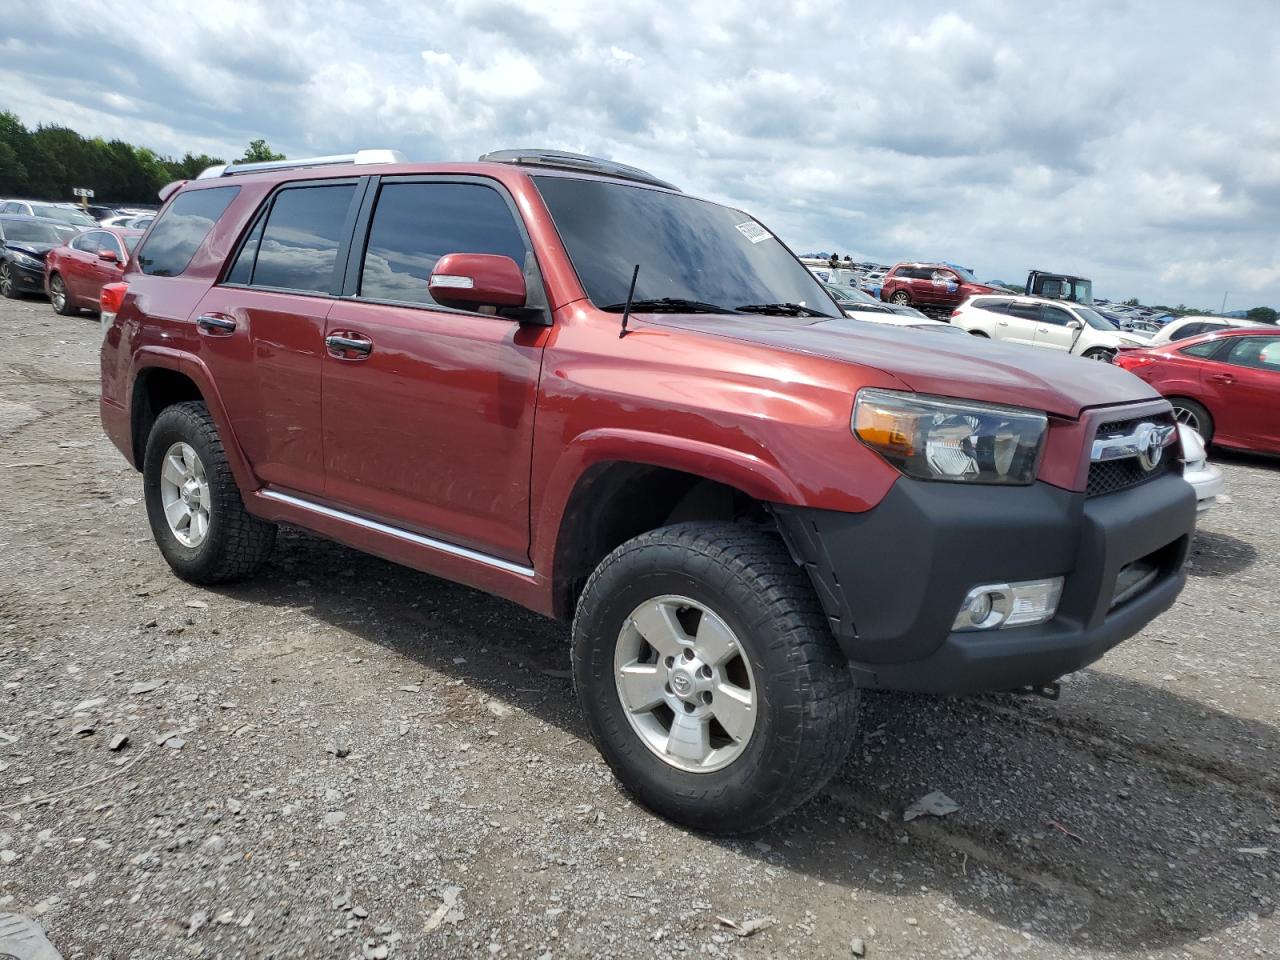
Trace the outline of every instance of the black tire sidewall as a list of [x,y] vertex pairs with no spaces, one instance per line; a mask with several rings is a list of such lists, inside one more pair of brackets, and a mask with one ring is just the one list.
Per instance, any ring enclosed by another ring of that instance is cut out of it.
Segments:
[[[684,824],[712,831],[737,831],[734,817],[752,818],[752,808],[768,809],[771,799],[790,795],[796,721],[805,716],[794,690],[771,679],[792,674],[795,665],[787,662],[785,645],[767,642],[773,614],[745,577],[682,546],[655,544],[644,547],[606,571],[594,588],[591,606],[580,611],[574,637],[574,683],[596,741],[612,769],[645,805]],[[630,725],[616,687],[613,658],[624,621],[641,603],[664,594],[687,597],[713,610],[734,631],[751,668],[757,715],[753,734],[743,753],[727,767],[708,773],[692,773],[675,768],[654,754]],[[693,573],[691,567],[700,567],[711,575]]]
[[[216,508],[222,500],[214,486],[221,481],[222,472],[218,468],[221,451],[214,449],[193,422],[196,415],[183,405],[168,408],[159,415],[149,436],[144,457],[143,480],[146,510],[155,541],[170,566],[183,578],[198,580],[211,574],[222,554],[223,522],[222,511]],[[198,547],[188,547],[177,540],[170,528],[163,509],[160,487],[160,476],[164,456],[172,445],[183,441],[193,448],[203,464],[210,489],[210,529],[204,541]]]

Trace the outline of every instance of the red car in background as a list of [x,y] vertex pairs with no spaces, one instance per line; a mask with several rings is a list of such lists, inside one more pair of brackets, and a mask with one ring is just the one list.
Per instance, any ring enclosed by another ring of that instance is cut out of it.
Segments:
[[130,255],[144,231],[131,229],[101,228],[82,233],[48,253],[45,259],[45,289],[56,312],[66,316],[76,315],[83,309],[99,311],[101,290],[105,284],[119,282]]
[[1008,292],[980,282],[966,269],[945,263],[914,263],[898,263],[886,275],[879,295],[883,301],[925,308],[952,309],[959,306],[973,295]]
[[1122,350],[1113,362],[1143,379],[1171,401],[1178,420],[1197,430],[1207,443],[1246,450],[1280,454],[1280,329],[1270,332],[1264,326],[1224,331],[1151,349]]

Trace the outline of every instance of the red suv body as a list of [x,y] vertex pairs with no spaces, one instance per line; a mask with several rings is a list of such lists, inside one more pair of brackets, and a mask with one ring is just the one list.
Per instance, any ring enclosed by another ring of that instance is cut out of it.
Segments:
[[1180,474],[1170,405],[1137,379],[1110,366],[984,342],[939,343],[849,320],[787,248],[750,215],[691,197],[634,169],[556,153],[472,163],[279,165],[199,178],[172,193],[118,285],[105,293],[101,415],[108,435],[143,475],[148,512],[158,545],[179,576],[206,583],[246,575],[266,558],[276,523],[288,523],[573,623],[575,683],[593,734],[612,767],[647,804],[686,823],[723,832],[758,827],[813,793],[848,749],[858,686],[954,693],[1042,685],[1097,658],[1173,603],[1195,516],[1194,495]]
[[888,302],[949,310],[958,306],[972,295],[1006,291],[978,282],[968,271],[943,263],[898,263],[886,274],[880,293],[881,299]]

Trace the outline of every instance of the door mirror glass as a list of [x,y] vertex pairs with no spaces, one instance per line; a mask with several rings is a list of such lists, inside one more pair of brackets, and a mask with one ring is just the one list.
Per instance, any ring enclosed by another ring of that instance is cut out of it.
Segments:
[[113,263],[118,263],[120,258],[118,253],[116,250],[108,248],[103,248],[98,250],[98,256],[101,260]]
[[526,290],[523,272],[512,258],[503,255],[485,254],[453,253],[444,255],[437,262],[428,280],[428,291],[435,302],[448,307],[471,309],[482,306],[518,308],[526,305]]
[[1067,322],[1066,326],[1070,329],[1075,330],[1081,330],[1084,324],[1078,319],[1072,319]]

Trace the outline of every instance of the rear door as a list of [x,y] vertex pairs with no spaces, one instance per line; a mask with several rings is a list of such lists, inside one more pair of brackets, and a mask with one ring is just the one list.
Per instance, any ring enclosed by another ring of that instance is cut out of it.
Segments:
[[200,338],[200,355],[213,373],[237,438],[256,475],[267,484],[315,496],[323,495],[324,481],[321,409],[321,383],[325,322],[343,280],[347,248],[364,182],[354,179],[287,183],[270,195],[247,234],[226,275],[203,298],[194,314]]
[[1079,331],[1068,326],[1074,320],[1081,323],[1071,312],[1064,308],[1046,304],[1041,306],[1040,323],[1036,326],[1035,345],[1059,350],[1067,352],[1074,344]]
[[67,245],[67,249],[61,254],[59,268],[70,301],[77,306],[87,306],[87,301],[92,295],[96,302],[96,291],[92,291],[94,275],[97,269],[96,263],[100,240],[104,235],[104,231],[90,231],[73,238]]
[[531,264],[532,248],[510,197],[493,182],[477,178],[409,177],[382,179],[368,198],[344,296],[330,314],[326,333],[368,344],[359,352],[337,349],[324,358],[323,409],[327,499],[364,515],[513,561],[527,561],[529,545],[529,487],[535,402],[546,327],[523,327],[507,316],[445,307],[433,302],[426,285],[437,259],[452,252],[508,255],[519,264]]
[[1034,345],[1037,331],[1041,318],[1041,305],[1034,302],[1015,300],[1010,303],[1006,314],[998,318],[994,326],[995,338],[1007,341]]
[[1215,420],[1215,439],[1228,444],[1255,449],[1280,450],[1280,335],[1233,337],[1228,347],[1214,354],[1214,359],[1207,361],[1200,380],[1208,406]]

